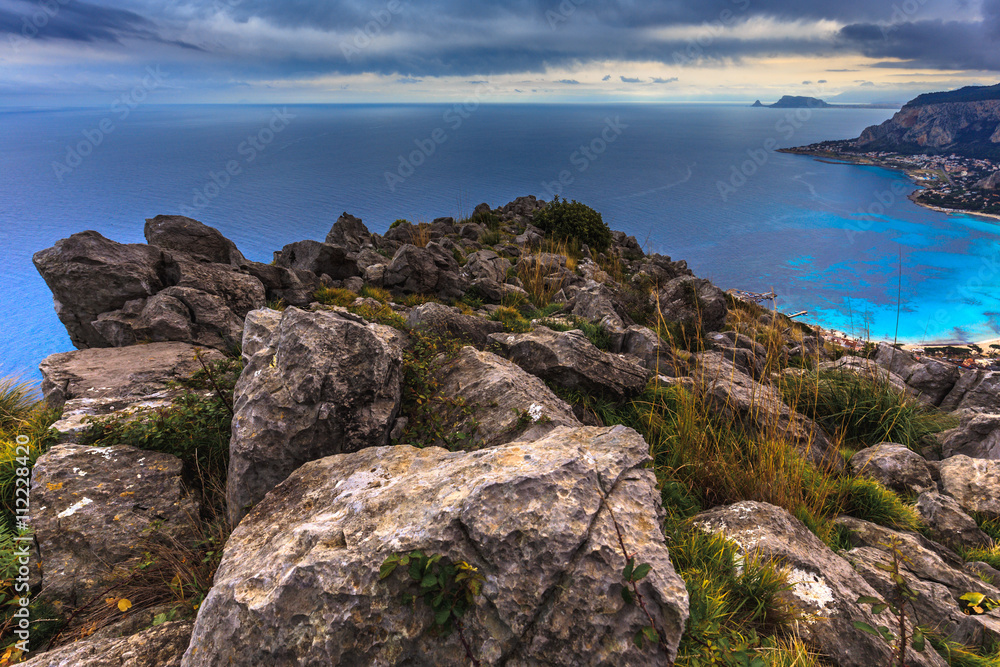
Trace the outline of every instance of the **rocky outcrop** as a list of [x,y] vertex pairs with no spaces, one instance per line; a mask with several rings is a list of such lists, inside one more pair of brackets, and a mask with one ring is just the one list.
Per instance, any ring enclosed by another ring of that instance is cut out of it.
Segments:
[[414,293],[435,295],[445,298],[457,298],[463,295],[468,284],[460,274],[460,268],[452,253],[439,244],[432,242],[421,248],[408,243],[399,248],[385,269],[382,279],[382,287],[406,293]]
[[946,411],[966,410],[975,412],[1000,413],[1000,373],[981,369],[971,370],[963,370],[960,377],[954,388],[939,406]]
[[863,150],[883,150],[903,153],[956,154],[974,158],[995,157],[1000,139],[1000,86],[986,87],[967,87],[957,91],[922,95],[908,103],[889,120],[879,125],[868,127],[854,143]]
[[469,448],[489,447],[517,440],[525,442],[540,438],[558,426],[581,426],[570,406],[560,399],[538,378],[527,373],[515,364],[488,352],[482,352],[468,346],[462,349],[454,360],[447,363],[438,373],[439,390],[443,396],[457,400],[471,408],[470,414],[460,410],[458,421],[452,422],[449,415],[443,415],[449,431],[469,434]]
[[903,445],[895,443],[881,443],[874,446],[860,450],[850,460],[850,469],[856,475],[872,478],[889,488],[903,494],[919,495],[925,491],[937,491],[937,485],[933,479],[930,466],[924,458]]
[[973,458],[1000,460],[1000,414],[985,414],[967,413],[963,417],[959,426],[953,429],[940,433],[938,437],[942,446],[942,456],[946,458],[958,455],[963,455]]
[[[839,667],[867,667],[890,664],[893,658],[890,646],[881,639],[857,629],[853,623],[862,622],[874,626],[891,624],[889,615],[873,616],[869,607],[856,604],[859,596],[874,595],[875,591],[847,562],[835,554],[798,520],[785,510],[766,503],[745,501],[698,514],[694,519],[695,525],[708,532],[721,534],[735,543],[743,555],[773,562],[786,570],[788,583],[793,586],[783,597],[809,619],[797,625],[801,636]],[[932,649],[927,655],[908,651],[907,662],[912,665],[940,665],[940,659],[931,659]]]
[[142,554],[142,541],[146,532],[152,530],[175,539],[190,535],[191,527],[200,510],[200,504],[187,492],[181,478],[182,462],[178,458],[165,454],[140,450],[129,446],[89,447],[74,445],[57,445],[39,458],[33,468],[31,484],[31,523],[39,549],[42,566],[42,584],[47,598],[61,607],[70,609],[88,602],[105,588]]
[[556,332],[542,325],[529,333],[519,334],[498,333],[490,335],[490,341],[495,344],[502,354],[529,373],[567,388],[601,392],[620,397],[633,395],[643,390],[649,378],[649,372],[637,363],[615,355],[603,352],[593,345],[580,330]]
[[717,331],[722,328],[728,310],[724,292],[709,281],[692,277],[683,276],[672,279],[661,287],[658,298],[658,306],[665,319],[670,322],[677,322],[685,326],[689,333],[699,330],[706,331]]
[[[662,665],[674,658],[688,612],[685,585],[673,570],[658,522],[662,511],[645,441],[629,428],[560,428],[540,440],[465,453],[397,446],[328,457],[302,466],[258,504],[231,535],[210,593],[199,610],[192,639],[182,663],[186,667],[219,665],[306,664],[465,664],[468,659],[458,632],[435,636],[431,615],[423,603],[401,604],[410,579],[402,570],[380,582],[379,565],[390,555],[418,550],[477,567],[485,578],[482,594],[462,620],[462,634],[482,664],[611,664]],[[648,621],[638,607],[624,604],[620,594],[624,564],[612,512],[626,546],[653,569],[639,585],[647,607],[664,634],[665,654],[652,645],[639,650],[630,639]]]
[[79,667],[85,665],[89,667],[179,667],[184,652],[189,642],[193,626],[191,622],[178,622],[165,623],[126,637],[111,639],[86,639],[47,651],[21,664],[25,667]]
[[479,250],[468,255],[465,264],[462,268],[462,275],[470,281],[470,288],[474,288],[486,299],[493,302],[500,302],[504,293],[503,286],[506,282],[508,272],[512,266],[509,260],[498,255],[493,250]]
[[[985,178],[982,179],[975,184],[975,187],[982,189],[992,190],[996,190],[1000,189],[1000,170],[997,170]],[[1000,126],[998,126],[998,130],[1000,130]]]
[[158,247],[164,250],[181,252],[199,261],[240,266],[247,262],[234,243],[223,235],[219,231],[200,222],[183,216],[167,215],[159,215],[145,221],[144,235],[149,245]]
[[359,252],[364,248],[373,246],[371,234],[361,219],[344,212],[333,225],[325,240],[326,243],[346,248],[350,252]]
[[931,405],[939,406],[951,392],[959,380],[960,368],[956,365],[928,357],[916,358],[913,354],[880,342],[875,357],[876,363],[900,378],[917,398]]
[[275,318],[254,317],[256,327],[274,328],[264,344],[265,332],[257,331],[257,348],[236,384],[227,492],[228,515],[234,526],[250,507],[303,463],[333,454],[356,451],[362,448],[386,445],[400,406],[400,381],[402,354],[398,331],[381,325],[361,323],[333,312],[307,312],[288,307],[277,322]]
[[419,328],[434,334],[446,336],[467,342],[479,348],[483,348],[487,345],[490,334],[503,332],[503,327],[502,323],[471,315],[466,315],[453,308],[434,302],[428,302],[413,309],[408,315],[407,324],[413,328]]
[[334,281],[361,275],[362,271],[358,266],[356,254],[349,252],[346,247],[310,240],[304,240],[285,245],[282,250],[275,254],[275,264],[281,267],[301,271],[307,271],[319,276],[327,275]]
[[[57,313],[78,348],[127,346],[140,342],[179,341],[223,349],[237,345],[242,335],[243,318],[250,310],[264,306],[266,294],[263,284],[255,277],[231,264],[243,258],[232,244],[214,230],[188,218],[162,217],[149,220],[146,233],[159,245],[118,244],[92,231],[75,234],[34,255],[33,261],[53,293]],[[227,264],[204,260],[228,258]]]
[[963,455],[956,455],[938,463],[941,491],[955,499],[965,512],[978,513],[991,518],[1000,518],[1000,461],[991,461],[971,458]]

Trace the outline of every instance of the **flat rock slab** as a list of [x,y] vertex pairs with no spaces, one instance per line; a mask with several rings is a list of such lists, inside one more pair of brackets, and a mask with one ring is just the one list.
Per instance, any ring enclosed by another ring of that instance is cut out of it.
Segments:
[[66,444],[55,446],[37,460],[33,469],[30,495],[31,523],[40,552],[42,568],[42,584],[48,598],[71,607],[87,602],[120,574],[120,567],[130,564],[140,554],[145,531],[155,524],[159,532],[177,538],[187,535],[200,509],[199,502],[187,493],[181,480],[182,462],[178,458],[165,454],[140,450],[129,446],[96,447]]
[[[51,405],[60,406],[70,399],[82,399],[100,401],[126,399],[130,402],[164,391],[169,383],[189,376],[201,367],[195,356],[196,346],[181,342],[161,342],[118,348],[92,348],[50,355],[38,365],[43,377],[42,392]],[[206,364],[225,359],[224,355],[217,350],[201,348],[199,353]]]
[[192,627],[192,622],[168,622],[124,638],[98,639],[86,639],[40,654],[21,664],[25,667],[142,667],[179,667],[181,658],[190,638]]
[[[375,664],[386,665],[457,665],[469,662],[457,632],[443,638],[432,633],[432,616],[424,604],[404,605],[400,599],[411,586],[403,570],[380,582],[379,566],[389,555],[419,550],[475,565],[486,578],[482,594],[463,620],[465,636],[482,664],[533,665],[662,665],[673,659],[688,615],[687,589],[672,567],[659,523],[663,513],[645,441],[633,430],[618,426],[610,428],[559,428],[539,441],[503,445],[470,453],[404,446],[371,448],[306,463],[276,488],[245,517],[229,539],[212,589],[201,608],[183,666]],[[653,569],[639,585],[646,604],[663,633],[669,654],[652,646],[639,650],[631,639],[647,621],[639,609],[623,603],[621,571],[625,564],[610,511],[616,519],[627,548]]]
[[1000,461],[975,459],[962,455],[957,455],[938,463],[941,491],[954,498],[967,513],[978,512],[990,518],[1000,518]]
[[937,489],[937,485],[933,480],[929,464],[923,457],[901,444],[884,442],[858,451],[850,460],[849,465],[854,474],[869,477],[898,492],[916,494]]

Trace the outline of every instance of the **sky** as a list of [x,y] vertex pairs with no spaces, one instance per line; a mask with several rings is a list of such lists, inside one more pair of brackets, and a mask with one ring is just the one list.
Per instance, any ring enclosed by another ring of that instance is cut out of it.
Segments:
[[432,102],[473,98],[485,102],[589,102],[612,101],[691,102],[772,102],[783,94],[810,95],[834,102],[905,102],[919,93],[1000,82],[1000,0],[519,0],[504,2],[479,0],[147,0],[0,0],[0,106],[102,106],[124,94],[165,103],[301,103]]

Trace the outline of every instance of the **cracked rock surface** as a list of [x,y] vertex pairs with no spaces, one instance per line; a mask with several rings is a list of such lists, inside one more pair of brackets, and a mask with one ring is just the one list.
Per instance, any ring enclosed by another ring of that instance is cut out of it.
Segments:
[[[464,620],[464,634],[481,664],[614,665],[658,665],[674,659],[688,613],[686,586],[673,569],[657,520],[663,513],[645,441],[632,429],[617,427],[562,427],[534,442],[517,442],[480,451],[452,453],[440,448],[376,447],[320,459],[303,465],[255,506],[231,535],[211,592],[200,609],[191,643],[182,662],[184,666],[334,664],[426,665],[468,664],[458,632],[445,637],[435,635],[430,611],[423,602],[402,604],[402,596],[411,586],[403,570],[380,582],[378,569],[387,555],[418,550],[478,566],[487,583]],[[612,513],[628,550],[653,569],[639,587],[669,649],[635,647],[631,639],[648,621],[639,609],[621,600],[623,557]]]

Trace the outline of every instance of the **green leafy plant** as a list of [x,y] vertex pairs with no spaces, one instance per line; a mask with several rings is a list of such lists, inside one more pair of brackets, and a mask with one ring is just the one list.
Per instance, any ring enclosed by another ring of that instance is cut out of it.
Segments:
[[555,238],[568,240],[575,239],[601,253],[610,246],[612,239],[611,230],[603,220],[601,214],[588,206],[579,202],[560,200],[557,195],[550,204],[535,215],[532,223]]
[[489,319],[495,321],[502,323],[506,332],[513,333],[524,333],[531,330],[531,324],[521,314],[516,308],[505,306],[500,306],[490,315]]
[[1000,601],[990,598],[983,594],[978,592],[968,592],[959,597],[963,613],[967,615],[979,615],[987,613],[1000,606]]
[[432,612],[435,631],[442,636],[449,636],[453,630],[457,630],[468,657],[475,665],[479,665],[463,632],[462,619],[475,604],[476,597],[480,595],[485,579],[477,568],[464,561],[453,563],[439,554],[427,555],[418,549],[406,554],[392,554],[384,560],[379,571],[380,580],[388,579],[399,567],[404,568],[411,582],[411,592],[404,594],[403,604],[415,603],[417,599],[423,600]]
[[888,626],[882,625],[875,627],[863,621],[853,621],[855,628],[872,635],[880,637],[891,646],[895,654],[898,667],[906,667],[905,654],[908,646],[919,653],[925,651],[925,640],[923,630],[915,624],[909,637],[908,619],[906,609],[908,604],[911,608],[918,595],[910,586],[900,571],[902,564],[908,560],[901,551],[899,538],[895,538],[887,545],[890,558],[890,563],[876,563],[875,567],[887,573],[893,583],[892,594],[886,599],[870,596],[860,596],[856,603],[863,605],[870,605],[873,615],[878,616],[887,610],[895,618],[898,637]]

